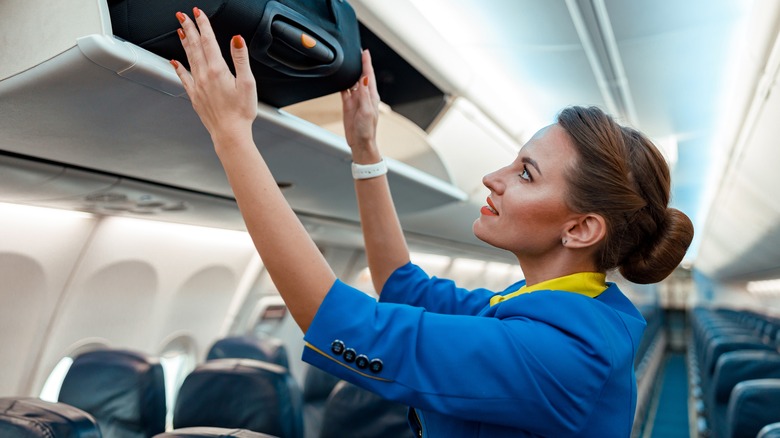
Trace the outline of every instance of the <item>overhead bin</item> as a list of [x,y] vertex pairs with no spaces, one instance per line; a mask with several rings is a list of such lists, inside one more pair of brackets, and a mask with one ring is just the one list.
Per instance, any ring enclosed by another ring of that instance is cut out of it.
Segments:
[[[207,133],[192,108],[168,61],[110,35],[105,2],[81,2],[84,8],[98,8],[101,21],[82,26],[90,33],[75,38],[72,46],[52,57],[50,43],[45,37],[35,35],[39,14],[4,14],[0,20],[0,36],[9,41],[34,40],[25,45],[26,50],[40,51],[40,59],[29,58],[15,67],[20,71],[4,71],[0,83],[0,150],[88,170],[229,198],[232,193]],[[293,208],[298,212],[340,219],[357,220],[357,210],[350,170],[350,151],[343,138],[282,111],[260,104],[253,128],[254,139]],[[423,211],[466,199],[466,195],[455,186],[395,160],[388,160],[390,184],[400,213]],[[69,7],[50,19],[65,21],[78,14],[91,15],[76,7]],[[16,4],[10,8],[33,8],[42,13],[50,2]],[[30,22],[6,26],[4,21],[29,16]]]

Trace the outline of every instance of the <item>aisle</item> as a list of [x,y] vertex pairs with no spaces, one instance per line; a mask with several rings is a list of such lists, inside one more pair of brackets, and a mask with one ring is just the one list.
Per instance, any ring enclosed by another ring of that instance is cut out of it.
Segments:
[[644,436],[652,438],[688,438],[690,433],[688,419],[688,382],[685,359],[685,355],[681,353],[668,353],[661,377],[661,386],[657,401],[653,408],[655,412],[651,412],[649,419],[653,421],[645,431]]

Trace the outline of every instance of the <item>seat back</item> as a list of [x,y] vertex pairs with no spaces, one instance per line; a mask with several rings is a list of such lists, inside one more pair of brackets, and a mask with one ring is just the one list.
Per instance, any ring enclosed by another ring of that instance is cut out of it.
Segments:
[[762,428],[756,438],[780,438],[780,422],[776,423],[772,423]]
[[215,342],[208,352],[206,360],[233,358],[243,358],[256,360],[279,365],[289,369],[289,364],[288,355],[283,343],[281,340],[268,336],[261,337],[249,336],[236,336],[222,339]]
[[36,398],[18,397],[0,398],[0,437],[29,438],[101,438],[101,433],[94,418],[87,413],[79,409],[63,403],[51,403]]
[[323,421],[326,401],[334,388],[340,380],[339,378],[319,369],[315,367],[309,367],[306,374],[303,390],[303,415],[305,435],[308,438],[318,438],[321,425]]
[[278,365],[247,359],[215,359],[200,365],[186,378],[180,389],[175,408],[173,422],[175,429],[201,426],[227,428],[239,428],[273,435],[283,438],[303,438],[302,412],[302,403],[300,390],[287,369]]
[[251,431],[243,429],[232,429],[208,427],[193,427],[174,430],[156,435],[154,438],[278,438],[271,435]]
[[776,351],[775,347],[764,343],[755,336],[736,335],[734,336],[725,336],[716,338],[709,343],[705,357],[702,370],[704,385],[711,385],[711,379],[714,373],[717,362],[721,355],[728,352],[740,350],[759,350]]
[[733,438],[755,438],[762,428],[771,423],[780,422],[780,379],[756,379],[742,382],[736,385],[730,397],[727,415],[728,428],[729,432],[728,437]]
[[381,438],[397,438],[402,437],[415,438],[407,420],[408,408],[401,404],[384,399],[373,393],[358,387],[345,381],[341,381],[336,385],[326,403],[325,412],[320,434],[320,438],[338,438],[346,436]]
[[58,401],[69,404],[90,413],[97,421],[104,437],[109,438],[145,438],[164,431],[166,411],[164,377],[162,368],[158,360],[142,353],[125,350],[107,350],[89,351],[76,357],[63,382],[60,391]]
[[708,404],[710,411],[710,421],[715,437],[726,436],[726,411],[733,388],[740,382],[754,379],[773,378],[780,378],[780,354],[771,351],[755,350],[740,350],[722,354],[718,360],[708,395]]

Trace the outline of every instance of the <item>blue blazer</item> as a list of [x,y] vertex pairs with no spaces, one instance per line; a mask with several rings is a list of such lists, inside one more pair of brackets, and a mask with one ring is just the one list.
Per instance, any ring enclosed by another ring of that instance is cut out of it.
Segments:
[[[303,360],[341,378],[390,399],[413,407],[424,437],[630,437],[636,402],[636,385],[633,366],[634,356],[645,326],[644,318],[612,282],[596,299],[565,291],[539,291],[520,295],[490,307],[489,300],[495,293],[482,288],[470,291],[456,287],[453,281],[429,277],[418,267],[410,263],[395,271],[385,285],[379,302],[337,280],[323,302],[305,336]],[[512,293],[524,284],[521,280],[500,293]]]

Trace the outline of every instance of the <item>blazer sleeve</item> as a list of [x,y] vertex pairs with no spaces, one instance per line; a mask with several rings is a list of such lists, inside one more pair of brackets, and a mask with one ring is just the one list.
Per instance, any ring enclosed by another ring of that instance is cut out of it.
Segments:
[[410,262],[394,271],[386,282],[380,294],[380,302],[406,304],[424,308],[431,312],[447,314],[454,314],[475,315],[487,306],[491,297],[495,295],[495,292],[483,288],[472,290],[457,287],[452,280],[428,276],[420,267]]
[[[327,295],[305,336],[303,360],[343,379],[390,399],[411,406],[469,420],[515,427],[545,435],[568,431],[573,433],[585,424],[610,372],[609,348],[600,336],[573,336],[552,326],[525,317],[501,318],[439,314],[426,311],[422,308],[390,303],[381,303],[337,280]],[[550,310],[571,318],[560,303]]]

